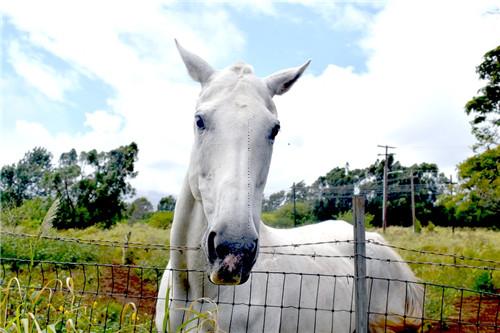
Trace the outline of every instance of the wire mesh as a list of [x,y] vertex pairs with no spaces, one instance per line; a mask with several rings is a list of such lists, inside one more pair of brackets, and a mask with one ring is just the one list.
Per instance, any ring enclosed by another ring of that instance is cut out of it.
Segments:
[[[0,283],[2,292],[0,300],[0,319],[3,327],[7,327],[18,318],[31,315],[42,328],[52,326],[61,331],[71,331],[73,326],[79,332],[156,332],[154,317],[160,282],[165,267],[109,263],[71,262],[1,257],[0,262]],[[235,287],[232,293],[219,293],[210,299],[198,299],[187,295],[181,298],[169,297],[170,304],[176,304],[183,308],[194,307],[197,311],[210,312],[216,307],[219,316],[228,316],[226,331],[240,331],[255,330],[255,318],[262,318],[258,331],[323,332],[325,326],[333,327],[333,323],[344,316],[352,323],[355,302],[352,295],[348,306],[338,304],[339,285],[348,280],[352,283],[353,275],[331,275],[312,272],[288,272],[254,271],[246,285],[248,293],[239,293]],[[370,327],[372,331],[390,332],[397,321],[409,329],[422,325],[424,332],[500,332],[500,294],[493,292],[482,292],[461,287],[437,284],[426,281],[419,282],[380,278],[369,274],[367,278]],[[456,257],[472,261],[477,260],[481,266],[470,264],[455,264],[453,255],[434,252],[436,256],[450,259],[448,263],[413,260],[389,261],[383,258],[365,257],[369,261],[391,264],[430,265],[440,269],[457,269],[459,275],[470,269],[483,270],[492,273],[499,271],[498,262],[490,259]],[[391,313],[389,301],[393,292],[407,293],[416,286],[423,289],[423,299],[419,317],[404,309],[400,314]],[[327,260],[332,257],[352,260],[352,256],[329,256],[305,250],[320,243],[284,244],[262,248],[261,254],[270,256],[297,255]],[[196,270],[180,270],[204,286],[209,283],[204,269]],[[374,290],[378,290],[378,295],[385,295],[385,308],[374,308]],[[284,296],[286,289],[296,289],[298,297],[293,299]],[[354,241],[331,241],[332,245],[354,245]],[[304,295],[305,285],[314,285],[316,292]],[[192,247],[174,248],[164,247],[161,251],[174,250],[196,250]],[[138,249],[147,250],[152,245],[136,243]],[[367,241],[367,246],[391,246],[384,244]],[[308,323],[304,319],[308,313],[314,315],[314,320]],[[126,245],[117,242],[104,245],[113,247]],[[66,242],[65,238],[52,238],[53,242]],[[86,245],[105,246],[101,243],[90,242]],[[398,251],[419,251],[398,247]],[[263,299],[255,298],[258,293],[266,295]],[[272,327],[272,322],[280,323],[278,327]],[[277,322],[270,318],[281,318]],[[430,251],[420,251],[425,255]]]

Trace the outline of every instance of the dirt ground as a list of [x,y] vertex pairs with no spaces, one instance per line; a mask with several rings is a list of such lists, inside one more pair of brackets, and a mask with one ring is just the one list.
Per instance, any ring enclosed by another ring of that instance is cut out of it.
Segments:
[[[434,323],[428,332],[432,333],[437,332],[448,332],[452,333],[459,332],[469,333],[470,332],[492,333],[500,332],[500,296],[471,296],[463,299],[463,302],[457,301],[454,306],[457,311],[458,315],[448,318],[444,324]],[[500,289],[495,292],[500,295]]]

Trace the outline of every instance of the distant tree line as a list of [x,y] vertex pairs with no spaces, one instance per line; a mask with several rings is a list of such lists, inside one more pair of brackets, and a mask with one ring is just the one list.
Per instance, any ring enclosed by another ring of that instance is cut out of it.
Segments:
[[[145,198],[139,198],[130,204],[126,201],[136,193],[129,181],[138,175],[134,165],[137,160],[138,150],[136,143],[132,143],[106,152],[99,152],[95,150],[83,151],[78,154],[75,149],[62,153],[55,166],[52,161],[52,154],[44,148],[38,146],[26,153],[22,159],[15,164],[3,166],[0,172],[0,202],[4,216],[8,210],[17,208],[25,205],[29,211],[34,212],[36,205],[46,207],[54,198],[59,198],[59,207],[56,218],[51,222],[55,228],[84,228],[97,224],[107,228],[120,220],[126,218],[135,221],[145,217],[146,213],[152,211],[152,204]],[[159,210],[173,210],[175,203],[175,198],[168,196],[160,200]]]
[[[456,184],[452,184],[438,169],[435,164],[423,163],[406,168],[389,157],[388,196],[388,221],[390,225],[410,225],[412,220],[411,209],[411,178],[413,174],[416,216],[424,224],[430,222],[441,225],[500,228],[500,136],[498,131],[500,124],[500,45],[485,53],[482,63],[476,69],[479,78],[485,81],[485,85],[479,89],[478,94],[465,104],[465,112],[472,117],[471,129],[477,141],[473,147],[475,154],[458,165],[458,179]],[[303,182],[298,182],[287,191],[274,192],[263,202],[264,219],[278,226],[288,226],[321,220],[340,218],[345,217],[351,208],[351,197],[356,189],[367,198],[366,210],[370,216],[371,223],[380,226],[382,222],[382,190],[384,161],[377,161],[366,169],[349,170],[337,167],[308,186]]]

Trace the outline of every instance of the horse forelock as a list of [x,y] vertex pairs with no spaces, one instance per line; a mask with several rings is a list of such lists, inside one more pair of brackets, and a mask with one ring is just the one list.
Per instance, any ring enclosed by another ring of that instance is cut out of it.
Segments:
[[254,73],[253,68],[252,66],[243,62],[238,62],[233,65],[229,67],[229,71],[230,70],[237,74],[241,77],[245,75],[252,74]]
[[250,96],[256,99],[260,99],[271,113],[276,113],[276,109],[268,90],[262,81],[255,75],[251,66],[242,62],[241,63],[237,63],[217,73],[212,79],[209,84],[205,86],[200,96],[199,103],[207,102],[213,100],[215,101],[221,98],[221,100],[235,93]]

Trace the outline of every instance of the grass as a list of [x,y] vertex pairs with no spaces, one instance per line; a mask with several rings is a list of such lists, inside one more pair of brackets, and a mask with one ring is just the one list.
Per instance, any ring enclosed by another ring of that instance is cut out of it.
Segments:
[[[154,301],[159,279],[168,259],[168,251],[130,248],[124,253],[123,248],[64,242],[40,238],[22,239],[10,236],[2,236],[0,247],[1,257],[23,258],[27,261],[23,264],[14,264],[4,261],[0,267],[0,280],[2,291],[0,298],[0,332],[77,332],[91,328],[91,332],[104,332],[149,331],[153,325]],[[500,232],[480,229],[456,229],[453,234],[451,229],[439,227],[423,228],[420,234],[415,234],[408,228],[390,227],[384,236],[390,244],[400,247],[434,252],[455,254],[457,258],[398,250],[404,259],[410,261],[482,266],[493,265],[490,263],[461,259],[460,256],[479,258],[500,261]],[[44,235],[85,239],[124,242],[127,238],[130,242],[169,245],[169,230],[156,228],[144,223],[129,224],[121,223],[108,230],[93,227],[82,230],[56,231],[45,226]],[[500,288],[500,272],[475,269],[412,264],[411,268],[421,280],[438,285],[447,285],[467,289]],[[461,290],[430,285],[426,287],[426,317],[436,319],[454,317],[454,305],[461,296]],[[186,310],[191,319],[213,327],[217,313],[216,309],[209,313],[197,313],[192,305]],[[19,226],[9,228],[2,226],[3,230],[36,234],[41,229]],[[109,264],[124,264],[159,267],[159,270],[135,268],[131,266],[109,266]],[[76,263],[63,265],[39,264],[38,260],[59,261]],[[107,265],[101,266],[93,264],[84,267],[83,263],[99,263]],[[474,294],[465,292],[464,297]]]
[[[397,250],[405,260],[419,262],[429,262],[483,267],[492,266],[497,268],[500,261],[500,232],[491,230],[466,228],[456,229],[453,233],[451,228],[435,227],[431,229],[423,228],[421,233],[413,233],[410,228],[391,227],[386,230],[385,238],[392,245],[409,249],[415,249],[432,252],[452,254],[457,257],[442,256],[425,253]],[[457,305],[461,298],[477,296],[479,292],[500,290],[500,270],[490,270],[419,264],[409,264],[413,271],[421,280],[430,283],[426,288],[426,296],[425,313],[426,317],[438,320],[445,318],[457,317]],[[498,264],[472,260],[460,259],[461,256],[473,258],[477,258],[496,261]],[[462,293],[461,288],[478,291]],[[457,288],[444,288],[433,284],[457,287]],[[484,291],[485,285],[490,289]],[[382,233],[381,230],[375,230]]]

